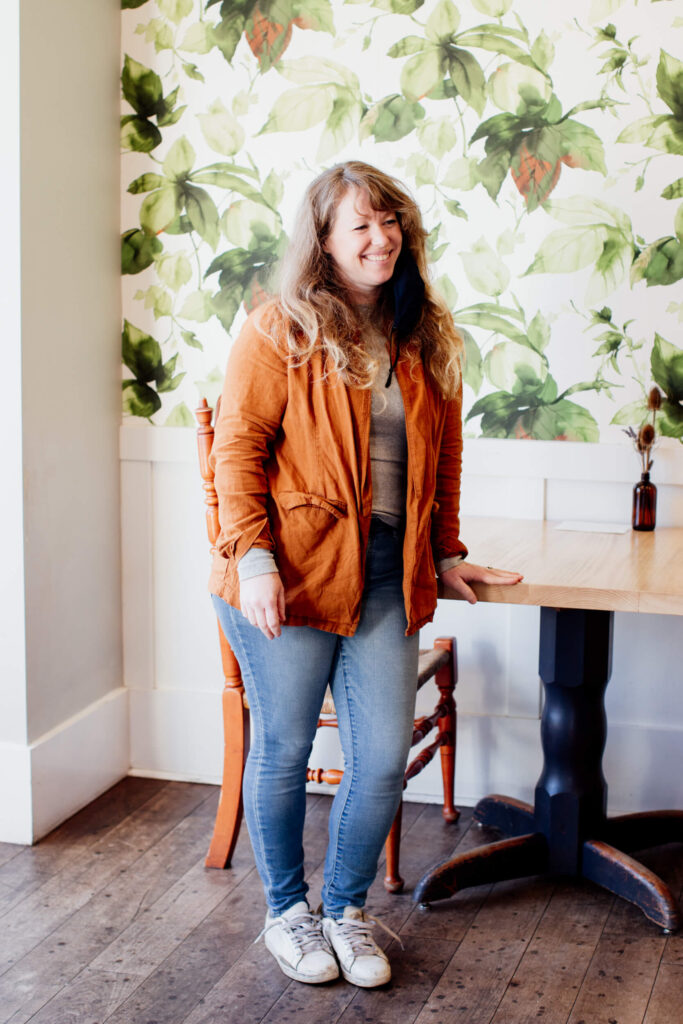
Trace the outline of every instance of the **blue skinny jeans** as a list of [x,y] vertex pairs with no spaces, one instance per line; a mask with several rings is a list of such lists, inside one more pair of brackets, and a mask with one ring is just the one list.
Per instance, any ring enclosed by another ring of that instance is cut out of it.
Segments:
[[251,746],[243,781],[245,817],[268,907],[275,917],[306,897],[303,843],[306,771],[326,686],[330,685],[336,707],[345,773],[332,802],[322,895],[324,914],[339,919],[347,905],[362,907],[377,870],[379,857],[402,796],[403,778],[412,736],[418,664],[418,634],[405,637],[406,620],[402,590],[402,535],[374,518],[367,552],[366,573],[359,627],[352,638],[304,626],[282,627],[282,636],[269,640],[239,612],[214,595],[213,600],[223,630],[238,659],[251,711]]

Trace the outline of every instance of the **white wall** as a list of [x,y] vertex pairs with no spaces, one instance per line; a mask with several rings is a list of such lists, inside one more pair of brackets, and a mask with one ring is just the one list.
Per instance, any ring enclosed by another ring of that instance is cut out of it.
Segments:
[[[136,774],[217,782],[220,778],[222,740],[220,697],[222,682],[214,616],[206,588],[208,559],[203,500],[192,431],[125,424],[121,433],[124,533],[124,648],[126,684],[130,687],[132,771]],[[430,646],[436,635],[456,635],[459,646],[457,800],[465,805],[494,790],[530,800],[541,766],[539,731],[541,688],[538,673],[538,608],[441,602],[434,622],[422,631],[422,646]],[[613,679],[608,689],[609,732],[605,760],[611,811],[626,811],[681,804],[680,774],[683,745],[683,704],[680,693],[680,665],[683,658],[683,630],[677,617],[616,614]],[[480,440],[465,441],[463,511],[468,514],[629,522],[632,485],[638,475],[637,458],[628,446]],[[683,451],[674,443],[662,446],[656,455],[660,526],[683,524]],[[439,765],[435,762],[409,785],[407,799],[437,801],[440,793]],[[335,732],[326,729],[316,743],[312,764],[329,768],[341,766]]]
[[117,132],[120,12],[117,0],[96,4],[83,0],[64,5],[24,0],[3,5],[0,29],[8,154],[2,168],[5,204],[3,259],[3,314],[9,345],[3,348],[2,471],[9,486],[3,501],[1,534],[10,554],[3,558],[3,680],[0,733],[0,840],[32,842],[127,772],[127,698],[121,685],[120,536],[118,438],[120,411],[118,241],[118,143]]
[[96,4],[83,0],[62,5],[23,0],[21,21],[22,327],[28,669],[31,680],[29,691],[29,740],[37,737],[119,684],[120,613],[117,538],[119,530],[119,487],[115,465],[120,404],[118,385],[120,367],[118,272],[118,135],[116,131],[119,11],[117,0]]

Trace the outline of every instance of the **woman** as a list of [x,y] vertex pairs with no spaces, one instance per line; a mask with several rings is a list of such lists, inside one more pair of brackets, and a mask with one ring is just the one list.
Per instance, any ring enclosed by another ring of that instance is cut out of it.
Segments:
[[[470,581],[514,584],[520,575],[469,564],[458,531],[461,448],[460,341],[447,308],[428,283],[424,231],[417,205],[397,181],[369,165],[350,161],[322,173],[307,190],[284,264],[280,297],[250,315],[231,352],[212,454],[222,527],[210,584],[221,624],[240,664],[252,717],[252,744],[243,783],[246,820],[268,906],[264,939],[286,976],[314,984],[342,975],[356,985],[370,987],[388,982],[391,969],[362,908],[400,799],[414,716],[419,627],[432,619],[436,603],[436,575],[474,604]],[[346,770],[330,811],[321,914],[309,911],[302,850],[306,767],[327,682],[335,701]]]

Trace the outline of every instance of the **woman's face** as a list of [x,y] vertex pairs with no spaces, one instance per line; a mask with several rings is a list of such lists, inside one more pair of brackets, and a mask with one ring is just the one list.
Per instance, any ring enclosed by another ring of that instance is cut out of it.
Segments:
[[341,282],[346,288],[352,301],[361,304],[368,304],[377,300],[382,285],[391,279],[401,249],[402,233],[396,214],[392,211],[376,211],[371,208],[368,194],[352,187],[343,196],[338,205],[331,229],[323,246],[324,251],[333,258]]

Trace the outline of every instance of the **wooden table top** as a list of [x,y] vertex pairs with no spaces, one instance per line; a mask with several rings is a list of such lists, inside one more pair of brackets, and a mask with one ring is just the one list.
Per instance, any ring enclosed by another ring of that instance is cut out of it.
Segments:
[[[625,533],[583,532],[558,529],[555,522],[487,517],[462,517],[461,537],[469,549],[469,561],[521,572],[525,577],[522,583],[508,587],[475,584],[474,588],[481,601],[499,603],[683,615],[683,527],[657,528],[651,532],[637,532],[630,529]],[[456,597],[453,591],[443,587],[439,595],[448,600]]]

